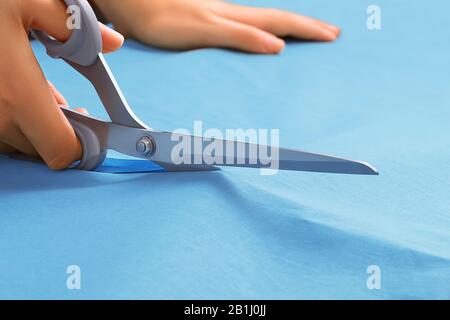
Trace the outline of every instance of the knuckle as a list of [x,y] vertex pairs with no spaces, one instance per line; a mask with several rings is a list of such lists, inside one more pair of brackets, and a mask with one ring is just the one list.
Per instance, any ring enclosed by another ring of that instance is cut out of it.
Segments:
[[263,43],[264,43],[264,38],[262,34],[252,29],[242,29],[241,31],[236,34],[236,38],[239,42],[254,46],[255,45],[259,45]]
[[64,153],[66,152],[60,152],[54,156],[49,158],[49,160],[45,160],[46,163],[49,168],[56,171],[63,170],[67,168],[72,164],[74,160],[69,157]]
[[68,143],[66,142],[59,145],[54,146],[53,151],[43,158],[48,167],[53,170],[58,170],[56,171],[67,169],[73,162],[77,160],[77,156],[76,156],[78,148],[76,143]]
[[206,12],[202,12],[198,13],[198,17],[203,21],[210,24],[218,24],[219,22],[218,15],[217,15],[212,11],[204,11]]
[[260,20],[261,25],[260,27],[265,30],[271,30],[279,28],[279,26],[285,23],[289,18],[286,14],[281,11],[277,9],[269,8],[263,10],[261,15],[265,18]]

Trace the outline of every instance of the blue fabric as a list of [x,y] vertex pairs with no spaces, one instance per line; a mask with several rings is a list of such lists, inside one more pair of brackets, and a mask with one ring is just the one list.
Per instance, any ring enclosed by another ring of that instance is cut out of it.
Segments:
[[150,161],[141,160],[137,159],[115,158],[111,157],[107,157],[100,167],[95,170],[96,172],[111,173],[123,174],[130,173],[139,173],[160,172],[164,172],[164,169],[154,163]]
[[[333,44],[291,42],[280,56],[258,56],[216,49],[200,50],[181,53],[151,49],[130,41],[119,53],[108,56],[109,63],[136,113],[152,127],[163,130],[182,128],[192,129],[194,120],[202,120],[208,128],[281,128],[281,145],[368,161],[380,170],[381,176],[351,176],[286,172],[273,176],[261,176],[258,170],[230,168],[210,173],[152,173],[117,175],[78,171],[52,172],[41,164],[0,157],[0,298],[343,298],[450,298],[450,132],[447,127],[450,116],[449,40],[450,4],[447,0],[416,1],[398,0],[377,0],[382,12],[382,31],[369,31],[366,27],[366,9],[370,1],[353,0],[273,1],[245,1],[241,3],[279,7],[331,21],[343,28],[342,38]],[[106,117],[92,88],[68,67],[47,57],[39,44],[33,43],[34,48],[48,78],[56,84],[73,105],[87,107],[95,116]],[[66,267],[79,264],[82,272],[82,290],[66,289]],[[381,268],[381,290],[369,290],[366,285],[370,264]]]

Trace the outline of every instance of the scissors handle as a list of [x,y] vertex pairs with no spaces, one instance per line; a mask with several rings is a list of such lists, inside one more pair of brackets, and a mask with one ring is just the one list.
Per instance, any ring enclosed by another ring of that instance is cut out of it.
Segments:
[[[73,63],[81,67],[88,67],[94,65],[98,59],[99,54],[102,52],[102,38],[98,22],[95,13],[87,0],[65,0],[68,10],[72,15],[73,29],[70,37],[67,41],[63,43],[55,39],[44,32],[37,30],[32,30],[32,35],[45,46],[48,55],[54,58],[60,58],[70,63]],[[74,114],[62,108],[78,137],[82,145],[83,153],[82,159],[73,167],[82,170],[94,170],[103,163],[106,156],[106,150],[101,146],[96,133],[87,126],[74,118]],[[68,29],[71,21],[68,21],[67,25]]]
[[[112,122],[127,126],[138,128],[147,128],[145,124],[137,118],[129,106],[102,54],[102,39],[99,24],[92,8],[87,0],[64,0],[68,7],[68,12],[73,13],[68,24],[72,21],[73,29],[70,37],[64,44],[39,30],[32,30],[33,36],[46,47],[48,55],[54,58],[61,58],[91,82],[96,90]],[[105,160],[106,150],[100,143],[95,131],[90,128],[91,122],[83,123],[86,119],[77,117],[76,113],[63,109],[63,111],[70,122],[83,147],[83,157],[75,168],[83,170],[94,170]]]
[[99,141],[97,134],[88,126],[74,119],[73,114],[68,112],[65,112],[68,119],[81,143],[83,152],[82,157],[79,162],[74,165],[73,169],[88,171],[92,171],[96,169],[103,163],[105,159],[107,154],[107,150],[102,147]]
[[[90,66],[96,61],[98,54],[102,52],[102,40],[100,28],[95,13],[87,0],[64,0],[68,7],[68,11],[72,12],[73,27],[71,36],[67,41],[63,43],[53,38],[44,32],[37,30],[32,30],[32,35],[45,46],[49,55],[54,58],[61,58],[65,60],[70,61],[82,66]],[[68,28],[70,20],[67,22]]]
[[[31,30],[33,36],[45,46],[48,55],[54,58],[60,58],[70,63],[70,62],[82,67],[88,67],[93,65],[97,62],[99,55],[102,51],[102,40],[101,33],[96,15],[87,0],[64,0],[68,8],[68,12],[72,13],[71,21],[67,22],[67,28],[72,21],[73,28],[70,38],[64,43],[57,40],[45,33],[39,30]],[[83,154],[82,158],[74,168],[82,170],[94,170],[103,163],[106,156],[106,151],[100,144],[95,132],[86,125],[76,120],[71,112],[65,111],[66,115],[78,137],[82,145],[83,150]]]

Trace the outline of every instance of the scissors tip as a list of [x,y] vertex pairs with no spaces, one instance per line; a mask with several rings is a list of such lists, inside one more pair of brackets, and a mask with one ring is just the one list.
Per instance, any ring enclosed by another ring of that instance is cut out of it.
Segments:
[[364,174],[371,175],[376,175],[376,176],[380,175],[379,171],[373,166],[371,164],[364,162],[359,162],[360,164],[364,166],[365,170]]

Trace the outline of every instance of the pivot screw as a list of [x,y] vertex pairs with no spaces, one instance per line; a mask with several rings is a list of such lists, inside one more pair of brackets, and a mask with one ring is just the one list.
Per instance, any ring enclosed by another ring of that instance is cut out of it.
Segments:
[[156,148],[156,147],[155,143],[153,139],[147,136],[143,136],[145,137],[140,138],[137,143],[136,145],[136,149],[138,153],[146,157],[150,157],[155,152]]

